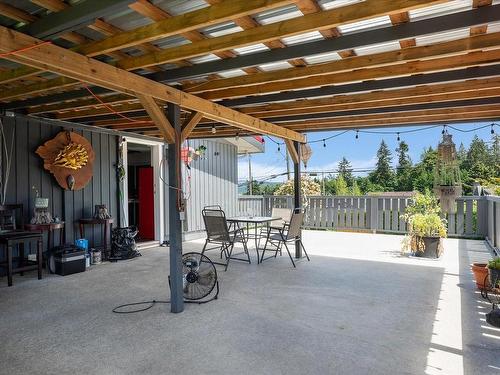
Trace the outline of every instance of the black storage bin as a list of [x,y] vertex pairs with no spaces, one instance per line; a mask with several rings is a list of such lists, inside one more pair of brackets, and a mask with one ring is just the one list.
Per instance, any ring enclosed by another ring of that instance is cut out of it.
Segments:
[[83,272],[86,270],[86,266],[85,251],[78,249],[79,250],[65,251],[54,254],[54,268],[55,273],[59,275],[64,276],[76,273]]

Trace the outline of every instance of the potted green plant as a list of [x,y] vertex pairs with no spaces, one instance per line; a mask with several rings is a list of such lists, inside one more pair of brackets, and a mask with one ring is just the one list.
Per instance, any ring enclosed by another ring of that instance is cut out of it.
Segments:
[[441,211],[437,200],[431,193],[427,192],[426,194],[417,193],[408,206],[405,213],[402,217],[408,223],[408,239],[405,241],[406,245],[415,256],[431,258],[439,258],[443,252],[442,238],[446,237],[447,229],[446,224],[446,220],[440,216]]
[[490,281],[490,285],[493,287],[500,287],[500,257],[495,257],[495,258],[489,261],[487,266],[488,268]]

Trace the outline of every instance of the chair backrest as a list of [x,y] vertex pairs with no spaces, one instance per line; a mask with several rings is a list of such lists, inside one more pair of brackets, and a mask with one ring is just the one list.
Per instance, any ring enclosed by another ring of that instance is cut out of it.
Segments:
[[[18,229],[18,227],[22,228],[23,224],[22,225],[23,215],[23,204],[12,204],[10,205],[0,205],[0,230],[14,230]],[[19,216],[19,224],[17,219]]]
[[296,238],[300,236],[300,232],[303,221],[304,216],[304,212],[299,212],[301,213],[293,213],[291,217],[286,237],[287,240],[290,240]]
[[220,207],[208,206],[202,210],[202,214],[208,239],[218,241],[230,241],[229,231],[225,214],[223,210]]
[[290,222],[291,217],[292,213],[292,210],[287,208],[277,208],[273,207],[272,210],[271,216],[274,217],[281,217],[281,219],[279,220],[275,220],[270,222],[271,227],[281,227],[285,224]]

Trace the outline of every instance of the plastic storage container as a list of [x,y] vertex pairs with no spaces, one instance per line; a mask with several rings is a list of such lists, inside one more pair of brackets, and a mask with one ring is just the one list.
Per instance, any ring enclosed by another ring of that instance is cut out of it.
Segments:
[[76,273],[83,272],[86,270],[86,254],[85,250],[78,249],[73,251],[66,251],[54,254],[55,273],[64,276]]

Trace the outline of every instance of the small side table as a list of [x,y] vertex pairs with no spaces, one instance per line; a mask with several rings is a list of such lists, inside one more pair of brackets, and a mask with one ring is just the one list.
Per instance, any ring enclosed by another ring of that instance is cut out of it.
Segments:
[[[41,232],[15,231],[11,231],[0,234],[0,244],[6,246],[7,252],[8,287],[12,286],[13,282],[13,274],[19,272],[22,276],[25,271],[36,270],[38,271],[38,279],[42,279],[42,245],[43,237]],[[37,242],[37,262],[25,261],[24,256],[25,244],[29,244],[31,242]],[[19,262],[16,268],[13,267],[13,249],[16,245],[19,246]]]
[[106,261],[108,257],[108,241],[110,241],[112,226],[114,219],[112,218],[106,219],[86,218],[78,219],[80,232],[80,237],[84,239],[84,225],[103,225],[103,250],[104,255],[103,257]]
[[54,246],[53,231],[56,230],[60,230],[59,245],[63,245],[65,241],[64,230],[64,222],[57,222],[59,223],[36,224],[25,224],[24,226],[25,230],[30,231],[36,231],[40,232],[40,231],[44,232],[44,231],[48,232],[47,250],[50,250]]

